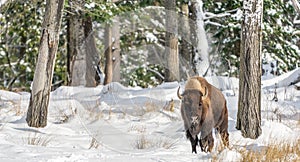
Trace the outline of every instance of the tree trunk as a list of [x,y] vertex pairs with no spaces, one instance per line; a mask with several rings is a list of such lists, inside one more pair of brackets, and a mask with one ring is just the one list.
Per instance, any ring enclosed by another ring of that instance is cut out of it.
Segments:
[[64,0],[46,0],[46,9],[44,19],[42,26],[42,32],[39,50],[38,60],[35,71],[32,86],[31,96],[27,113],[26,121],[30,127],[45,127],[47,124],[47,114],[50,95],[51,86],[54,68],[55,59],[58,47],[59,37],[59,32],[61,24],[61,21],[64,4]]
[[108,84],[112,82],[113,68],[112,51],[112,29],[110,25],[108,24],[106,24],[105,31],[105,68],[104,72],[105,74],[104,85]]
[[85,39],[86,57],[86,73],[85,82],[86,82],[85,86],[89,87],[93,87],[97,85],[95,76],[97,72],[97,66],[98,66],[97,62],[99,59],[99,52],[97,49],[96,43],[92,26],[92,19],[91,17],[87,17],[85,20],[85,29],[84,27]]
[[179,25],[180,31],[181,32],[180,34],[183,39],[182,38],[182,43],[181,50],[180,50],[182,58],[189,62],[191,60],[190,49],[189,51],[190,35],[189,17],[189,9],[188,4],[184,3],[181,5],[181,9],[182,15],[181,14],[180,24],[182,25]]
[[244,0],[243,5],[244,13],[244,18],[242,24],[241,47],[240,67],[239,96],[238,106],[237,123],[236,128],[241,131],[244,137],[255,139],[262,133],[261,126],[261,61],[262,39],[262,30],[261,32],[263,5],[263,0]]
[[187,3],[183,3],[181,6],[181,11],[182,13],[180,17],[179,28],[180,32],[179,35],[181,35],[182,40],[181,38],[180,55],[180,70],[181,78],[184,78],[182,79],[187,80],[189,77],[194,75],[194,73],[189,69],[192,69],[192,58],[193,58],[192,54],[192,50],[190,34],[189,14],[189,7]]
[[165,72],[166,78],[165,76],[166,81],[177,81],[180,79],[179,66],[178,46],[178,37],[177,39],[178,29],[177,19],[176,8],[176,1],[174,0],[167,0],[165,1],[166,15],[166,37],[165,54],[167,62],[167,67],[165,68]]
[[[95,78],[96,68],[95,68],[98,58],[98,53],[95,42],[92,30],[92,21],[90,17],[85,17],[83,12],[78,11],[68,15],[68,73],[69,75],[68,84],[72,86],[77,86],[81,85],[86,86],[95,86],[96,84]],[[78,10],[78,7],[83,7],[86,1],[74,0],[69,0],[69,4],[71,11]]]
[[192,2],[190,7],[191,15],[191,19],[193,20],[190,25],[191,29],[192,36],[193,54],[193,68],[196,74],[200,76],[206,76],[207,73],[210,65],[209,60],[209,51],[208,43],[204,26],[203,14],[204,14],[202,9],[203,7],[203,1],[201,0],[197,0]]
[[113,76],[112,81],[115,82],[120,82],[120,77],[121,79],[120,72],[120,65],[121,61],[120,50],[120,31],[119,22],[119,18],[116,17],[114,20],[114,22],[112,28],[112,52],[113,70]]

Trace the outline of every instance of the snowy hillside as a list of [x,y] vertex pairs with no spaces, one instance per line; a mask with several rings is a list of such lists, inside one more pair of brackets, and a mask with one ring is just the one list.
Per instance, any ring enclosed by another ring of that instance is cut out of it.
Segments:
[[[95,88],[75,87],[61,87],[51,93],[47,127],[38,129],[28,127],[25,120],[30,93],[14,93],[0,90],[0,161],[119,161],[128,161],[132,162],[149,161],[237,161],[241,160],[241,149],[252,149],[259,150],[270,143],[278,141],[293,143],[300,139],[300,92],[287,83],[290,78],[299,77],[298,73],[293,72],[272,79],[263,81],[262,98],[262,134],[257,140],[246,139],[242,137],[240,132],[235,129],[237,109],[238,87],[238,80],[234,78],[216,77],[206,78],[209,82],[223,90],[228,102],[229,118],[230,148],[218,151],[219,139],[216,143],[212,153],[205,153],[191,154],[190,142],[186,139],[180,114],[180,102],[175,94],[179,85],[184,89],[184,83],[165,83],[155,88],[147,89],[125,87],[116,82],[106,86],[99,86]],[[275,90],[272,84],[278,83],[277,93],[278,102],[272,101]],[[290,159],[295,160],[300,159],[299,155],[294,154]],[[170,111],[172,103],[175,111]]]

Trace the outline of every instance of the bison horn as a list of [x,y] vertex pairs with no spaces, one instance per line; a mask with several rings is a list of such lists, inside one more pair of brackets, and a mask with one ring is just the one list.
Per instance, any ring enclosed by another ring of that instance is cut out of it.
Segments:
[[179,99],[182,99],[182,97],[180,93],[179,94],[180,86],[177,91],[177,95]]
[[206,99],[208,95],[208,90],[206,86],[205,88],[205,92],[202,97],[202,99]]

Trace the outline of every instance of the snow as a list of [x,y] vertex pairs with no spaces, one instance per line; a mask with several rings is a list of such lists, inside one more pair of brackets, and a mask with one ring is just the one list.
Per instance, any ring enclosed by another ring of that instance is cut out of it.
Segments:
[[93,2],[89,3],[91,4],[87,4],[86,2],[85,7],[89,9],[94,8],[95,8],[95,3]]
[[275,87],[275,84],[277,84],[276,86],[279,87],[286,87],[290,86],[293,81],[298,80],[296,79],[300,77],[300,68],[298,68],[296,69],[291,71],[275,78],[263,81],[262,83],[262,87],[267,88],[273,88]]
[[158,41],[158,39],[154,34],[147,31],[146,31],[145,35],[146,37],[146,41],[152,43],[157,43]]
[[[215,146],[212,153],[202,153],[198,146],[199,154],[192,154],[190,143],[186,138],[180,113],[180,103],[176,93],[179,86],[184,90],[184,82],[176,82],[164,83],[154,88],[143,89],[138,87],[126,87],[118,83],[112,83],[106,86],[99,86],[94,88],[61,86],[51,93],[48,115],[48,125],[44,128],[34,128],[28,127],[25,120],[30,94],[25,92],[16,93],[0,90],[0,161],[110,161],[138,162],[144,161],[240,161],[242,156],[239,150],[243,148],[259,149],[275,141],[294,142],[300,139],[299,121],[300,117],[300,91],[295,90],[293,86],[289,86],[291,80],[299,77],[300,68],[272,79],[262,81],[262,133],[258,139],[248,139],[243,137],[240,132],[235,129],[238,97],[238,79],[225,77],[206,77],[208,81],[222,90],[225,95],[229,112],[230,149],[217,150],[220,145],[219,136],[215,135]],[[274,94],[274,83],[277,83],[278,102],[271,101]],[[175,108],[173,112],[168,109],[168,103],[173,99]],[[297,159],[297,154],[288,156]]]
[[1,0],[0,3],[0,7],[5,4],[7,0]]

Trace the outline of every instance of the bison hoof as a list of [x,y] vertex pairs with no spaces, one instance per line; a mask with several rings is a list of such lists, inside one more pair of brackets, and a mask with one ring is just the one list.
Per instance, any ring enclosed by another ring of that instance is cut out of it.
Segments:
[[[197,144],[193,145],[192,146],[192,153],[193,153],[197,154],[197,150],[196,149]],[[198,140],[198,139],[197,138],[197,140]]]
[[200,140],[199,141],[199,142],[201,149],[202,152],[207,152],[205,153],[210,152],[211,152],[213,147],[213,141],[205,140],[206,139],[202,139]]

